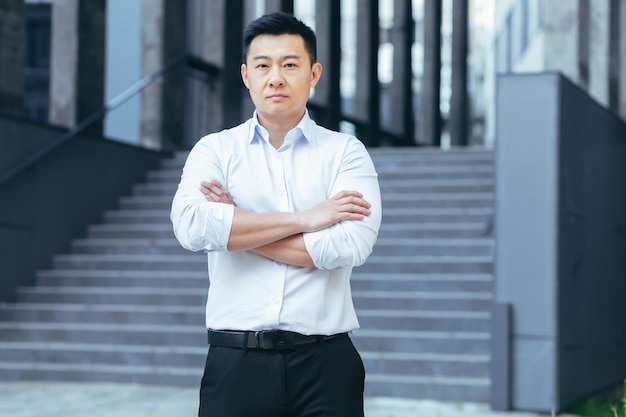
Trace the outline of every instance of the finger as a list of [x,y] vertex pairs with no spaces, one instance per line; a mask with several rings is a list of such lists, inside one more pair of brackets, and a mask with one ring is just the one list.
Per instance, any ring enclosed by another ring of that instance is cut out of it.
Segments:
[[353,205],[348,205],[344,207],[347,208],[343,211],[345,212],[364,215],[365,216],[371,215],[371,211],[369,209],[359,205],[357,205],[351,204]]
[[353,197],[362,198],[363,196],[360,192],[356,191],[347,190],[343,190],[336,194],[336,195],[332,198],[338,200],[347,197]]
[[353,196],[343,197],[339,202],[340,204],[345,205],[351,204],[354,205],[358,205],[362,207],[369,208],[371,208],[371,204],[366,200],[362,198],[358,198]]

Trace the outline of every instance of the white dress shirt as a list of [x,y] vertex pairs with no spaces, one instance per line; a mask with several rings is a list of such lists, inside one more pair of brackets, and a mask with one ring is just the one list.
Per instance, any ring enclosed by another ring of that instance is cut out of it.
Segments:
[[[171,218],[175,235],[182,246],[191,251],[207,251],[210,283],[206,308],[206,328],[221,330],[255,330],[281,329],[307,334],[328,335],[356,330],[359,326],[352,300],[350,282],[352,268],[364,264],[376,241],[381,219],[381,200],[376,171],[370,157],[362,143],[353,136],[328,130],[315,124],[306,113],[298,125],[288,133],[282,146],[276,150],[269,142],[269,134],[258,122],[255,116],[239,126],[203,137],[192,149],[185,164],[179,185],[172,204]],[[308,209],[330,198],[342,190],[358,190],[371,205],[371,215],[360,221],[344,221],[322,230],[304,234],[304,243],[317,268],[297,267],[279,263],[249,251],[229,252],[227,246],[235,208],[228,204],[209,202],[199,189],[201,181],[217,180],[228,189],[237,207],[250,212],[292,212]]]

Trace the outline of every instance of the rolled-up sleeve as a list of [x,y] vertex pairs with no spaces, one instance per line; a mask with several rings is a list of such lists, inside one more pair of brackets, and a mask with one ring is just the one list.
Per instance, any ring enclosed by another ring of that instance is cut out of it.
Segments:
[[378,182],[378,177],[371,159],[363,144],[353,137],[348,143],[336,177],[328,193],[332,196],[343,190],[351,190],[360,192],[371,205],[371,215],[359,221],[343,221],[331,227],[314,232],[303,234],[306,247],[317,268],[322,269],[334,269],[342,267],[355,267],[363,264],[371,253],[377,238],[382,216],[382,210],[380,190]]
[[219,137],[215,134],[202,138],[191,150],[184,166],[180,182],[172,202],[170,218],[172,222],[174,233],[181,246],[191,251],[226,251],[234,214],[234,205],[209,202],[200,190],[200,182],[216,180],[225,185],[225,180],[219,156]]

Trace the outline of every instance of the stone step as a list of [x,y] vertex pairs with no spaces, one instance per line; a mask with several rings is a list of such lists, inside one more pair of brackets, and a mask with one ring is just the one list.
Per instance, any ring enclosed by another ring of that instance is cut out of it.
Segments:
[[490,336],[488,332],[434,331],[420,331],[360,328],[352,337],[355,345],[361,351],[384,352],[422,352],[426,353],[433,352],[445,353],[488,354],[490,350]]
[[3,341],[76,343],[81,344],[89,343],[98,344],[169,346],[205,346],[207,342],[207,336],[204,326],[193,325],[141,324],[133,324],[112,322],[104,323],[56,322],[15,322],[3,320],[0,324],[0,329]]
[[[173,271],[123,270],[107,270],[56,269],[37,271],[38,284],[44,286],[75,286],[116,287],[195,288],[206,290],[209,283],[206,270]],[[355,269],[351,279],[352,290],[372,290],[417,291],[429,290],[436,291],[492,291],[493,279],[491,274],[450,273],[446,274],[385,273],[383,280],[380,273],[368,273],[364,266]]]
[[[206,291],[194,288],[145,288],[137,287],[133,288],[123,287],[71,287],[67,286],[59,287],[50,287],[39,286],[18,288],[19,301],[25,303],[42,303],[47,304],[65,303],[119,305],[150,305],[171,306],[184,305],[188,306],[203,305],[206,301]],[[457,310],[466,310],[487,311],[491,308],[491,292],[422,291],[391,291],[359,290],[353,292],[353,298],[357,309],[363,308],[398,309]]]
[[66,286],[127,287],[144,287],[149,286],[161,288],[208,288],[207,270],[181,271],[154,271],[137,269],[115,270],[69,269],[38,270],[36,274],[39,285],[46,286]]
[[[488,222],[455,223],[444,222],[440,223],[394,223],[388,222],[381,225],[379,232],[379,237],[400,238],[460,238],[483,237],[489,232]],[[174,234],[171,223],[112,223],[110,224],[100,224],[88,226],[87,233],[88,237],[93,239],[124,238],[145,238],[156,239],[173,238]]]
[[[460,178],[454,179],[424,178],[426,179],[411,177],[402,179],[382,179],[384,182],[384,190],[390,192],[399,192],[406,191],[414,193],[421,192],[441,193],[458,192],[493,192],[494,186],[494,182],[492,178]],[[168,182],[150,182],[138,184],[133,187],[133,195],[138,196],[168,196],[173,197],[176,191],[178,184],[173,181]]]
[[[79,344],[109,344],[118,346],[147,345],[167,348],[168,346],[201,347],[206,346],[206,332],[202,326],[161,325],[109,323],[41,322],[16,322],[2,321],[0,327],[4,342],[58,343]],[[489,352],[489,332],[421,331],[367,329],[361,328],[352,337],[356,346],[363,351],[466,353],[484,354]]]
[[[140,254],[80,254],[58,255],[54,256],[53,267],[60,269],[76,269],[121,270],[126,269],[152,271],[162,271],[169,270],[173,273],[181,271],[206,271],[207,266],[204,254],[198,253],[190,253],[179,255]],[[368,272],[389,273],[491,273],[493,269],[493,261],[491,256],[465,256],[433,255],[429,256],[413,255],[394,255],[376,256],[372,255],[361,269]]]
[[164,367],[158,366],[134,366],[130,364],[116,365],[51,363],[17,363],[1,361],[0,366],[0,380],[7,381],[55,381],[88,382],[132,383],[152,385],[189,386],[199,386],[203,368]]
[[194,325],[203,326],[205,318],[204,305],[189,306],[131,305],[108,305],[98,304],[94,305],[71,303],[24,303],[18,302],[0,306],[0,318],[7,321],[24,322],[68,322],[91,323],[159,324],[170,325]]
[[[439,148],[421,148],[410,147],[404,148],[395,147],[391,148],[369,148],[368,151],[374,162],[381,164],[386,163],[405,164],[423,163],[437,164],[442,162],[451,164],[456,163],[493,163],[495,157],[493,150],[481,148],[458,148],[443,150]],[[161,166],[164,168],[171,167],[183,167],[189,153],[188,151],[179,151],[171,158],[164,159]]]
[[[70,366],[98,364],[104,364],[114,367],[131,364],[135,367],[179,368],[182,372],[202,369],[206,357],[208,346],[189,347],[183,346],[168,346],[164,347],[144,345],[93,344],[30,342],[0,342],[0,351],[4,352],[0,369],[8,363],[29,363],[37,366],[43,364],[66,364]],[[423,375],[437,374],[451,376],[462,374],[470,376],[488,376],[489,354],[475,354],[420,352],[382,352],[360,351],[367,372],[391,374],[400,374],[413,373]]]
[[[39,303],[14,303],[0,306],[0,318],[5,321],[24,322],[63,322],[145,324],[184,325],[204,325],[204,305],[188,307],[180,306],[142,305],[141,306],[117,305],[54,303],[49,304]],[[361,326],[367,328],[382,328],[398,330],[427,330],[435,328],[445,331],[461,331],[484,332],[489,330],[489,312],[475,311],[401,310],[358,309],[358,315]]]
[[98,343],[37,342],[0,342],[0,349],[3,353],[2,361],[17,363],[53,363],[58,364],[63,363],[72,365],[81,364],[104,364],[116,366],[131,364],[135,366],[149,366],[203,369],[207,353],[207,346],[165,346]]
[[204,305],[206,301],[206,292],[199,288],[179,288],[121,287],[96,287],[74,286],[55,286],[49,287],[38,286],[34,287],[18,288],[19,302],[30,303],[42,303],[46,304],[57,303],[62,303],[126,305],[150,305],[173,306],[183,305],[188,306]]
[[189,252],[184,254],[170,255],[148,254],[78,254],[56,255],[53,258],[53,268],[64,269],[122,270],[127,269],[135,270],[156,271],[168,270],[173,271],[200,270],[206,271],[207,265],[206,256],[202,253],[197,253]]
[[389,273],[415,273],[413,274],[428,273],[440,274],[449,273],[491,273],[493,270],[493,261],[491,256],[434,256],[390,255],[378,256],[372,255],[362,267],[361,271],[366,271],[370,273],[388,274]]
[[493,239],[489,238],[401,238],[383,238],[378,239],[374,247],[372,255],[376,256],[381,255],[431,255],[435,256],[439,255],[462,256],[484,256],[493,257],[494,253],[494,244]]
[[353,298],[356,309],[359,311],[363,309],[423,310],[464,311],[489,311],[492,304],[492,294],[489,292],[482,292],[434,291],[387,291],[365,290],[355,290],[353,293]]
[[362,290],[423,291],[476,291],[481,292],[488,291],[492,291],[493,285],[493,278],[491,274],[452,273],[443,274],[425,273],[426,274],[403,273],[387,273],[383,274],[367,272],[366,265],[356,269],[352,276],[351,283],[352,290]]
[[[488,207],[476,208],[465,208],[465,209],[453,207],[433,208],[414,208],[394,207],[392,208],[384,208],[383,215],[382,224],[397,223],[478,223],[483,224],[493,218],[493,209]],[[109,224],[150,224],[171,225],[169,217],[170,213],[169,209],[155,210],[157,209],[150,210],[135,209],[131,210],[126,210],[106,211],[104,217],[104,223]]]
[[406,352],[375,352],[363,351],[360,352],[366,368],[366,373],[394,375],[432,375],[452,377],[463,375],[467,377],[489,377],[490,358],[488,354],[461,354]]
[[[452,179],[454,178],[461,179],[473,178],[494,179],[494,168],[493,164],[460,164],[446,165],[441,163],[429,164],[420,164],[411,162],[410,164],[400,167],[396,164],[375,163],[376,169],[379,176],[380,182],[388,179],[413,178],[425,179],[429,178],[436,179]],[[177,184],[180,180],[182,170],[182,166],[179,168],[174,168],[148,172],[146,176],[147,182],[168,182]]]
[[[373,250],[373,255],[413,255],[445,255],[468,256],[493,256],[494,245],[492,238],[387,238],[383,237],[378,239]],[[186,249],[182,248],[175,238],[159,238],[155,239],[143,238],[93,238],[89,239],[77,239],[72,242],[72,253],[77,254],[150,254],[181,255],[190,253]]]
[[422,331],[436,329],[443,331],[489,332],[490,316],[489,312],[475,311],[450,311],[428,310],[415,310],[411,311],[401,310],[389,310],[359,309],[357,313],[362,328],[368,328],[398,330],[420,330]]
[[[493,192],[470,193],[466,192],[444,193],[425,193],[413,194],[409,193],[387,192],[383,189],[381,197],[383,201],[383,209],[388,208],[492,208],[494,203]],[[121,197],[119,200],[121,209],[126,210],[136,209],[149,210],[170,210],[173,196],[134,196]]]
[[421,398],[425,399],[456,402],[461,401],[488,403],[490,396],[490,381],[488,377],[476,378],[457,376],[451,377],[435,375],[413,375],[377,374],[366,374],[365,396],[385,397]]
[[[0,379],[7,381],[67,381],[121,383],[136,383],[141,384],[198,387],[201,376],[201,367],[169,367],[150,365],[106,365],[54,363],[21,363],[2,361],[0,365]],[[398,396],[427,398],[437,400],[457,401],[461,398],[466,401],[488,402],[489,382],[488,377],[464,377],[440,375],[425,375],[417,377],[404,374],[396,374],[376,373],[367,371],[365,396]],[[369,362],[364,360],[366,371],[369,367]]]
[[72,253],[77,254],[165,254],[180,255],[189,254],[190,252],[182,247],[174,237],[168,238],[158,238],[154,239],[146,238],[99,238],[77,239],[72,241]]

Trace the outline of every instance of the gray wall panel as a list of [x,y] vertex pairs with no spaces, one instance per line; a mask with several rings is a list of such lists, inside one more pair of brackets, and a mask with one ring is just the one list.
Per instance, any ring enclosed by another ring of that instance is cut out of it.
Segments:
[[562,409],[583,398],[619,382],[626,376],[626,302],[626,192],[626,124],[558,73],[505,75],[498,79],[497,103],[496,196],[496,303],[510,303],[513,319],[511,334],[512,408],[548,412]]

